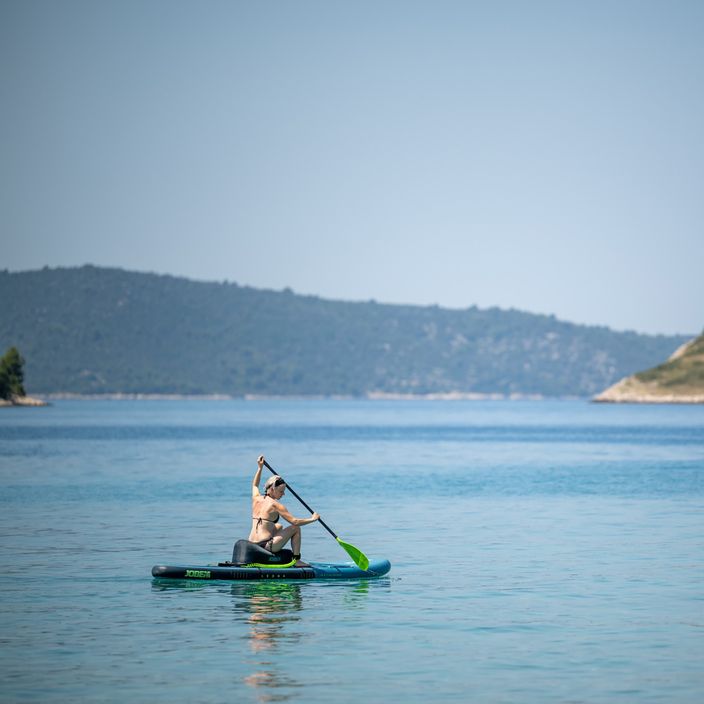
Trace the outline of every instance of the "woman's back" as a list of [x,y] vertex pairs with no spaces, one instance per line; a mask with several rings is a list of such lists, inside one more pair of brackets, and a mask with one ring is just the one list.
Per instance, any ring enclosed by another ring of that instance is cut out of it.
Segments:
[[274,500],[267,496],[258,496],[252,498],[252,516],[253,524],[249,539],[255,542],[258,540],[271,537],[275,531],[276,524],[280,517],[278,512],[274,505]]

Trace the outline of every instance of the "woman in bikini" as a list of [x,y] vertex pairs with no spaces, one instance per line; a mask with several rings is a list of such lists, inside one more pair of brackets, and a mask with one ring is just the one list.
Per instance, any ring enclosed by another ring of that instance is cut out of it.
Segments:
[[[264,456],[260,456],[257,461],[258,467],[252,482],[252,527],[248,540],[255,543],[271,552],[279,552],[291,539],[291,548],[297,561],[296,566],[307,566],[301,560],[301,535],[300,526],[312,523],[319,519],[319,513],[313,513],[310,518],[295,518],[280,501],[286,489],[285,481],[279,475],[274,475],[267,480],[264,487],[264,495],[260,492],[259,485],[264,464]],[[292,525],[285,527],[277,521],[282,518]]]

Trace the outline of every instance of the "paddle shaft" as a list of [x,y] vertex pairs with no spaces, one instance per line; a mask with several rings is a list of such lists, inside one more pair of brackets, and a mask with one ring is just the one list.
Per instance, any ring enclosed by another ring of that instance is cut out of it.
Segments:
[[[289,484],[290,483],[286,482],[286,487],[311,514],[315,511],[299,496]],[[317,521],[338,541],[338,536],[334,532],[320,517]],[[264,464],[275,476],[280,476],[268,463],[265,459]]]

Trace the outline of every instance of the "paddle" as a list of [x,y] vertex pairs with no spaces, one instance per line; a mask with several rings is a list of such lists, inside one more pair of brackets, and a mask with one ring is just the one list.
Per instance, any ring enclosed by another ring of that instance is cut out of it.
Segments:
[[[320,517],[318,521],[336,540],[341,547],[345,550],[359,568],[363,570],[367,570],[369,566],[369,560],[358,548],[344,541],[336,535],[330,527]],[[312,515],[313,509],[296,493],[286,480],[286,487]],[[264,464],[275,476],[280,476],[265,460]]]

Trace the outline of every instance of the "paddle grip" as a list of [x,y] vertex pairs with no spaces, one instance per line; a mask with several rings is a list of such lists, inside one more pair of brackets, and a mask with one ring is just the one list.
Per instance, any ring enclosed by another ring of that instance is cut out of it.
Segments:
[[[314,511],[295,491],[289,484],[290,483],[286,482],[286,486],[290,492],[290,493],[294,495],[303,506],[312,514]],[[326,523],[320,517],[318,521],[337,541],[338,537]],[[265,459],[264,464],[275,476],[280,476],[269,464]]]

